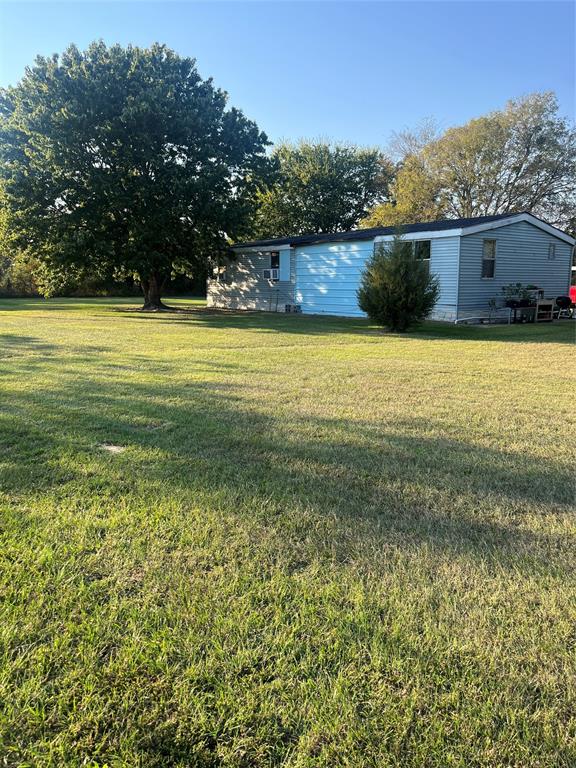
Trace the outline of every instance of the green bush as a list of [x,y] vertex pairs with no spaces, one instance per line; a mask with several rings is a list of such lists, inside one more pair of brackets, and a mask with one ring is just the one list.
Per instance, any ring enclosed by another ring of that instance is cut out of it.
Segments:
[[37,296],[39,292],[37,282],[35,276],[35,270],[36,264],[32,261],[26,259],[23,254],[17,254],[14,256],[8,256],[4,254],[0,254],[0,297],[20,297]]
[[439,285],[438,278],[430,274],[427,262],[415,256],[411,242],[403,240],[398,234],[391,243],[383,244],[375,250],[374,254],[367,264],[361,279],[358,295],[359,306],[373,322],[395,331],[405,331],[429,315],[437,301],[439,294]]

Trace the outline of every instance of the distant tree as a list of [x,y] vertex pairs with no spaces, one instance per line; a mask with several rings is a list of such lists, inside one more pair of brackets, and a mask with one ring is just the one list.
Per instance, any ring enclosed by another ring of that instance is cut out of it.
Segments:
[[558,116],[558,103],[553,93],[536,93],[522,99],[510,101],[504,110],[494,112],[447,131],[440,137],[424,143],[405,141],[403,145],[407,152],[403,158],[392,191],[393,202],[375,207],[362,222],[361,226],[393,225],[436,218],[454,218],[528,211],[561,227],[571,227],[576,207],[576,128],[566,119]]
[[303,141],[296,145],[286,143],[279,146],[273,151],[273,157],[278,164],[279,170],[276,182],[260,194],[257,234],[263,237],[269,237],[303,233],[335,232],[354,228],[370,208],[387,197],[389,185],[393,175],[393,165],[379,150],[329,143]]
[[0,254],[0,295],[9,296],[38,296],[39,290],[37,275],[38,271],[38,265],[25,258],[23,254],[18,254],[12,257],[4,254]]
[[368,262],[362,275],[358,295],[359,306],[373,322],[395,331],[406,331],[429,315],[437,301],[439,294],[439,279],[429,273],[429,265],[415,254],[412,242],[405,241],[398,235],[389,243],[384,243],[376,249],[372,257]]
[[440,131],[437,122],[434,117],[430,116],[425,118],[413,129],[406,128],[399,131],[393,131],[387,146],[387,150],[392,159],[401,163],[409,156],[416,155],[420,152],[429,144],[436,140],[440,137]]
[[19,296],[38,295],[38,288],[34,273],[38,265],[28,258],[26,254],[15,247],[14,240],[9,223],[10,217],[5,197],[0,187],[0,295],[7,296]]
[[72,45],[62,56],[39,57],[18,85],[0,92],[0,171],[10,211],[10,225],[21,246],[32,251],[45,268],[43,284],[48,292],[69,281],[78,282],[87,276],[120,279],[132,274],[142,285],[146,309],[162,308],[162,291],[173,274],[192,273],[226,248],[228,241],[248,234],[255,208],[256,192],[272,166],[266,155],[267,137],[237,109],[226,109],[226,94],[200,78],[193,59],[180,57],[159,43],[148,49],[114,46],[108,48],[100,41],[82,52]]
[[394,199],[377,206],[360,222],[360,227],[375,227],[392,226],[397,227],[407,224],[434,220],[449,217],[441,197],[437,179],[429,173],[424,159],[421,154],[407,156],[401,165],[391,189],[391,193]]

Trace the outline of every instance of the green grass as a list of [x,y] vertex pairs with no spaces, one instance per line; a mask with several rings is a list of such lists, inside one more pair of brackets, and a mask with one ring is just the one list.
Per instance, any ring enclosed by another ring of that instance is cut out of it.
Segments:
[[0,301],[0,766],[116,768],[317,766],[545,768],[576,765],[576,574],[573,459],[575,445],[573,323],[480,329],[431,324],[411,335],[385,335],[361,320],[205,312],[153,316],[127,312],[128,300]]

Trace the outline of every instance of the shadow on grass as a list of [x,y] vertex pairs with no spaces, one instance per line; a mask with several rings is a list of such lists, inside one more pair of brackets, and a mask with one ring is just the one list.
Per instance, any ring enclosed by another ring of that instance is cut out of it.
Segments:
[[0,358],[5,350],[9,350],[10,355],[21,351],[46,352],[52,352],[56,350],[56,346],[35,337],[13,334],[0,334]]
[[[572,547],[563,537],[523,529],[522,517],[537,510],[565,513],[572,503],[573,476],[567,463],[483,447],[458,440],[428,436],[432,425],[413,419],[389,426],[375,420],[354,421],[315,417],[301,420],[250,406],[249,385],[197,381],[144,384],[112,376],[105,365],[96,364],[89,378],[75,362],[60,371],[59,388],[20,392],[0,407],[0,487],[16,499],[47,492],[68,496],[77,494],[118,499],[136,484],[155,497],[177,493],[179,498],[210,498],[242,517],[257,516],[264,524],[278,529],[304,508],[317,519],[329,516],[338,519],[347,540],[367,531],[379,545],[425,545],[494,562],[502,566],[527,569],[550,568],[550,554]],[[116,457],[104,454],[101,444],[119,445],[127,450]],[[341,551],[346,558],[345,543],[325,542],[327,552]],[[96,462],[99,470],[86,477],[81,467]]]
[[466,326],[447,323],[428,321],[415,328],[410,333],[392,334],[371,324],[368,319],[317,315],[296,315],[251,311],[234,311],[200,307],[195,308],[177,307],[173,312],[147,313],[128,311],[120,307],[115,310],[123,314],[129,314],[133,319],[172,325],[199,324],[208,327],[223,329],[255,330],[266,333],[275,332],[311,335],[345,334],[379,336],[384,340],[391,336],[408,340],[428,338],[435,340],[530,343],[556,343],[573,344],[576,339],[576,324],[569,320],[546,324],[529,324],[481,326]]
[[175,308],[173,312],[151,313],[127,311],[119,307],[117,311],[139,321],[147,321],[171,325],[196,325],[200,324],[208,328],[223,329],[254,330],[266,333],[274,332],[313,335],[368,333],[383,335],[383,332],[370,326],[369,321],[361,318],[348,318],[302,315],[293,315],[282,313],[222,310],[202,307],[200,308]]
[[[12,298],[0,297],[0,313],[6,311],[46,311],[73,312],[89,312],[91,308],[96,309],[112,310],[118,307],[127,311],[134,312],[140,310],[144,299],[140,296],[116,296],[114,297],[66,297],[44,298],[40,297],[22,298]],[[174,308],[177,312],[179,307],[183,306],[182,302],[187,302],[190,309],[204,304],[205,299],[197,296],[170,296],[166,300],[169,305],[171,300],[178,303]]]
[[576,340],[576,323],[570,320],[560,320],[552,323],[470,326],[428,321],[414,334],[407,335],[412,336],[431,338],[435,340],[466,341],[489,341],[523,343],[552,343],[573,344]]
[[[100,309],[115,312],[121,317],[139,322],[186,326],[200,324],[208,328],[223,329],[254,330],[266,333],[285,333],[311,335],[347,334],[352,335],[402,338],[408,340],[429,338],[434,340],[530,343],[552,343],[573,344],[576,340],[576,323],[570,320],[564,320],[552,323],[484,326],[468,326],[428,321],[406,334],[391,334],[372,325],[368,319],[320,315],[294,315],[282,313],[216,309],[198,305],[199,297],[170,297],[166,299],[171,311],[158,313],[141,311],[139,297],[107,297],[102,298],[22,299],[0,299],[0,311],[34,311],[43,310],[89,313],[90,309]],[[170,308],[170,300],[179,302]]]

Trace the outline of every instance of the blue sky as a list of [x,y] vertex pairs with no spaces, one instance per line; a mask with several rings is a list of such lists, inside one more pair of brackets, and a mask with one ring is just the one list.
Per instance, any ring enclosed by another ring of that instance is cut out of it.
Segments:
[[570,2],[465,2],[207,2],[29,2],[0,2],[0,85],[14,84],[37,54],[59,52],[72,42],[83,48],[94,39],[147,46],[154,41],[164,42],[181,54],[196,57],[200,74],[213,77],[218,86],[228,91],[231,103],[239,107],[275,140],[324,137],[361,144],[384,145],[393,130],[415,125],[424,117],[435,116],[443,128],[503,106],[507,99],[537,90],[556,90],[563,114],[575,115],[575,5]]

